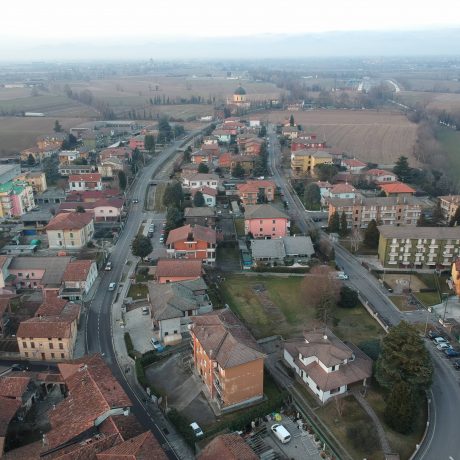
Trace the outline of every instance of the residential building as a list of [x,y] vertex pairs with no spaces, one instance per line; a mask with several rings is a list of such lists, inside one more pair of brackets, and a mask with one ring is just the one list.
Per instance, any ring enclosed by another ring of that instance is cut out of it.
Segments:
[[460,258],[458,258],[453,261],[452,265],[451,274],[452,280],[456,294],[459,298],[460,296]]
[[344,212],[346,216],[348,228],[366,228],[370,221],[373,220],[384,225],[405,226],[416,226],[418,220],[422,211],[422,207],[420,201],[414,197],[367,197],[357,194],[354,199],[348,199],[332,198],[328,199],[329,220],[335,211],[340,215]]
[[[49,405],[50,409],[40,415],[48,421],[48,430],[44,432],[41,439],[9,451],[1,459],[10,460],[26,459],[31,460],[71,459],[100,460],[142,460],[147,459],[164,460],[168,458],[158,442],[151,432],[145,430],[131,412],[132,403],[99,354],[58,364],[58,373],[50,371],[36,374],[36,383],[47,390],[59,387],[65,397],[54,405]],[[5,404],[1,401],[2,412],[13,412],[9,405]]]
[[57,188],[51,188],[42,193],[35,195],[35,202],[38,204],[56,204],[66,200],[66,194],[64,190]]
[[110,158],[117,158],[124,162],[131,159],[132,154],[132,150],[127,147],[110,147],[100,151],[99,158],[101,162],[106,160]]
[[303,176],[307,174],[313,174],[315,167],[321,164],[332,164],[332,157],[327,151],[321,150],[317,150],[305,149],[291,152],[291,168],[293,176]]
[[58,155],[60,165],[69,165],[73,163],[74,161],[82,159],[87,159],[89,155],[89,152],[85,150],[84,151],[74,150],[68,150],[64,151],[60,151]]
[[145,135],[138,135],[134,137],[132,137],[129,141],[129,148],[132,150],[136,149],[141,150],[145,150],[145,145],[144,143],[145,139]]
[[93,169],[93,165],[77,165],[71,164],[67,165],[60,165],[58,169],[60,175],[66,177],[72,175],[77,175],[88,174],[92,173]]
[[49,158],[59,152],[59,148],[54,146],[50,146],[44,148],[34,147],[23,150],[20,153],[20,161],[23,163],[27,163],[31,155],[36,162],[42,162],[45,158]]
[[371,182],[380,183],[393,182],[397,181],[397,176],[393,173],[385,170],[373,168],[363,172],[363,176],[366,181]]
[[295,139],[297,138],[299,134],[299,130],[297,126],[283,126],[281,132],[282,136],[284,136],[291,140]]
[[14,164],[0,164],[0,184],[4,184],[11,181],[15,180],[17,177],[21,175],[21,165],[17,163],[12,163]]
[[173,258],[200,259],[207,264],[214,264],[216,257],[216,231],[210,228],[198,225],[186,225],[170,231],[166,243],[168,257]]
[[204,199],[205,205],[205,206],[210,207],[215,207],[216,205],[217,189],[206,186],[204,186],[197,188],[192,188],[191,193],[193,198],[198,191],[202,193]]
[[380,234],[378,252],[380,262],[386,267],[399,267],[403,268],[412,267],[416,269],[442,269],[451,268],[452,264],[460,254],[460,230],[456,227],[398,227],[391,225],[383,225],[378,227]]
[[367,167],[367,163],[365,163],[359,160],[355,159],[345,159],[341,161],[341,166],[345,167],[347,171],[348,171],[355,174],[361,172]]
[[201,147],[201,150],[207,153],[211,154],[211,158],[216,157],[218,157],[220,153],[220,148],[218,144],[217,143],[213,143],[207,144],[203,143]]
[[190,331],[193,350],[193,360],[195,370],[203,382],[206,396],[211,400],[217,403],[222,411],[245,406],[260,401],[263,397],[264,361],[265,356],[252,336],[235,315],[228,308],[214,313],[193,317]]
[[252,259],[256,264],[261,262],[267,264],[272,264],[277,263],[283,264],[286,258],[294,259],[309,259],[315,252],[310,236],[288,236],[284,238],[252,240],[251,243],[251,247]]
[[67,138],[67,133],[54,133],[40,136],[36,139],[36,144],[38,148],[43,149],[51,147],[53,148],[60,149],[62,145]]
[[12,277],[11,284],[18,289],[59,289],[61,285],[64,272],[71,261],[71,257],[65,256],[33,257],[22,256],[20,257],[10,257],[9,263],[7,269],[8,275]]
[[200,164],[202,163],[206,165],[211,165],[212,161],[212,155],[209,151],[201,150],[201,149],[191,153],[190,157],[193,164]]
[[73,212],[69,213],[62,213],[55,216],[45,228],[48,237],[49,249],[80,249],[84,246],[91,240],[94,233],[94,217],[89,213],[82,213]]
[[320,190],[321,200],[321,206],[325,206],[327,198],[329,198],[330,192],[330,190],[335,186],[326,181],[319,181],[315,182],[318,186]]
[[261,127],[261,122],[259,118],[250,118],[249,121],[249,126],[252,128],[257,128]]
[[120,198],[121,195],[119,189],[113,189],[107,188],[102,190],[98,190],[78,191],[70,192],[66,197],[65,201],[74,202],[85,202],[87,203],[96,202],[102,199],[110,200],[113,198]]
[[215,210],[209,207],[199,207],[195,208],[185,208],[184,212],[185,224],[188,225],[198,225],[215,228],[214,227],[216,223],[216,214]]
[[252,175],[257,157],[253,155],[235,155],[228,152],[221,154],[218,161],[219,167],[228,169],[231,171],[239,164],[243,168],[245,176],[249,176]]
[[264,238],[268,239],[277,238],[288,236],[289,232],[290,222],[289,217],[283,212],[269,204],[260,204],[258,205],[248,205],[245,209],[245,235],[251,234],[253,238]]
[[313,139],[298,138],[292,141],[291,144],[291,151],[305,150],[314,149],[316,150],[321,149],[325,149],[326,147],[326,141],[321,141],[317,140],[315,135],[315,138]]
[[32,187],[25,182],[14,181],[14,182],[11,181],[0,185],[0,217],[6,218],[13,217],[19,217],[32,209],[35,205],[33,191]]
[[39,171],[37,172],[27,172],[18,176],[17,176],[16,180],[22,182],[26,183],[31,186],[34,193],[42,193],[46,191],[47,187],[46,176],[44,172]]
[[244,206],[250,205],[254,205],[259,203],[268,202],[273,202],[276,188],[276,184],[272,181],[268,180],[249,180],[242,184],[237,184],[237,190],[241,200]]
[[[37,360],[63,360],[72,359],[73,357],[77,335],[77,329],[80,313],[80,306],[74,303],[66,301],[57,297],[52,298],[49,296],[46,300],[46,307],[42,309],[42,314],[21,322],[16,335],[21,357],[26,359]],[[59,313],[55,315],[56,304],[60,304],[65,303]],[[47,314],[47,310],[51,311],[51,314]]]
[[329,198],[350,199],[354,199],[356,196],[356,190],[351,184],[345,183],[341,183],[334,185],[329,191]]
[[69,190],[72,191],[103,190],[102,182],[102,178],[101,174],[95,173],[89,173],[91,174],[69,175]]
[[191,321],[191,317],[201,314],[212,312],[212,304],[207,293],[208,287],[201,277],[193,280],[179,281],[173,283],[159,284],[151,282],[148,283],[149,297],[154,335],[162,342],[166,345],[174,345],[182,340],[182,333],[188,332],[188,326]]
[[396,196],[400,197],[409,196],[413,196],[416,191],[411,187],[404,183],[396,181],[391,183],[382,183],[378,184],[379,188],[384,192],[385,192],[386,196]]
[[174,282],[199,279],[203,273],[202,261],[198,259],[159,259],[155,271],[155,278],[159,284]]
[[78,201],[72,202],[66,201],[60,204],[58,208],[58,213],[65,212],[76,212],[78,208],[82,208],[87,213],[93,216],[95,222],[116,221],[120,221],[122,212],[123,212],[124,202],[122,198],[101,198],[95,201],[84,202]]
[[33,210],[22,215],[20,218],[24,226],[23,234],[33,234],[34,231],[38,233],[44,233],[44,229],[45,227],[53,217],[53,215],[49,209],[33,209]]
[[372,360],[355,346],[351,344],[346,344],[336,337],[331,331],[326,329],[322,331],[313,331],[305,332],[303,339],[287,340],[284,345],[284,359],[319,400],[321,403],[325,403],[331,398],[347,392],[349,385],[361,382],[365,388],[368,379],[372,374]]
[[218,176],[216,174],[206,173],[198,173],[194,174],[182,174],[182,179],[184,187],[191,189],[198,189],[205,186],[211,188],[216,189],[218,188],[219,180]]
[[211,440],[197,456],[197,460],[214,460],[218,459],[223,460],[259,460],[260,458],[251,448],[239,434],[233,433],[228,434],[222,434],[215,437]]
[[203,139],[203,145],[213,145],[218,146],[218,139],[216,136],[210,135],[212,136],[205,136]]
[[97,266],[95,260],[76,260],[70,262],[67,266],[63,274],[61,288],[59,292],[60,297],[72,301],[76,301],[83,300],[84,295],[88,294],[89,291],[93,285],[97,278],[98,274]]
[[[222,129],[215,129],[212,134],[217,138],[219,142],[224,143],[228,143],[230,142],[232,137],[232,133],[230,131]],[[236,131],[235,134],[233,135],[236,135]]]
[[98,170],[102,177],[113,178],[118,176],[118,171],[124,171],[125,167],[124,161],[116,157],[112,157],[114,158],[110,158],[103,160],[98,168]]
[[444,219],[448,222],[454,217],[460,205],[460,195],[450,195],[448,196],[441,196],[437,198],[440,200],[440,205],[442,214]]

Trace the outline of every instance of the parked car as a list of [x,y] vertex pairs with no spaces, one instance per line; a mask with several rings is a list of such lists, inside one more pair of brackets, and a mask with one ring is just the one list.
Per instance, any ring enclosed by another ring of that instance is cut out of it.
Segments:
[[448,343],[448,342],[444,337],[440,336],[433,338],[433,342],[438,345],[442,343]]
[[447,350],[452,348],[450,344],[448,342],[445,342],[438,344],[436,348],[441,351]]
[[142,315],[149,315],[149,308],[147,307],[142,307]]
[[291,440],[291,436],[289,432],[283,425],[279,424],[275,424],[271,426],[271,430],[279,440],[280,442],[284,444],[290,441]]
[[432,330],[428,331],[427,336],[429,339],[434,340],[435,338],[442,337],[438,332],[434,331],[430,331]]
[[195,435],[195,437],[199,437],[204,436],[204,434],[202,430],[196,422],[192,422],[190,425]]
[[139,204],[139,199],[135,198],[133,199],[133,203],[137,204],[138,202]]
[[153,347],[156,351],[160,352],[164,351],[164,346],[154,337],[152,337],[150,341]]
[[109,292],[110,291],[114,291],[116,287],[116,283],[115,282],[111,282],[108,287]]
[[105,267],[105,270],[108,271],[112,270],[112,262],[109,261],[109,263],[108,261]]
[[164,243],[164,236],[160,236],[159,242],[162,244]]
[[445,355],[449,358],[455,357],[459,357],[460,356],[460,352],[452,348],[448,348],[444,350]]
[[11,371],[23,371],[28,370],[28,365],[24,363],[16,363],[11,365]]
[[460,359],[458,359],[454,361],[453,364],[455,369],[460,370]]

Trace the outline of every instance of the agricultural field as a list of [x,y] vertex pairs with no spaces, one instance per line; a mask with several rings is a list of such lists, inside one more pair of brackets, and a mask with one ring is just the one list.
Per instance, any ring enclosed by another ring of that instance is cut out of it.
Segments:
[[[416,132],[417,126],[409,121],[404,115],[397,111],[351,110],[328,110],[324,109],[298,112],[293,113],[296,123],[300,124],[307,131],[316,133],[320,139],[325,139],[328,145],[335,151],[343,151],[349,155],[365,161],[385,165],[393,164],[400,155],[411,157],[416,138]],[[289,118],[290,112],[271,112],[266,115],[270,122],[281,122]],[[412,156],[411,164],[415,165],[416,161]]]
[[[449,172],[452,178],[458,183],[459,178],[460,174],[460,131],[456,131],[448,128],[440,128],[437,132],[437,138],[441,144],[447,155],[449,162]],[[459,101],[459,109],[460,107],[460,99]]]
[[448,112],[456,112],[460,111],[460,94],[454,93],[442,93],[409,91],[401,91],[397,97],[398,101],[409,106],[414,106],[418,102],[428,110],[435,110],[439,111],[444,110]]

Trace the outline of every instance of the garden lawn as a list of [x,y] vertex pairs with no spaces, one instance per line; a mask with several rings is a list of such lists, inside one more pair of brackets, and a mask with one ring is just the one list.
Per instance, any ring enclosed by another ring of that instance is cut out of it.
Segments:
[[128,297],[130,297],[134,300],[143,299],[147,299],[148,289],[147,285],[138,283],[136,284],[132,284],[128,292]]
[[163,183],[161,183],[156,186],[154,198],[154,211],[159,212],[165,212],[166,210],[165,206],[163,204],[163,197],[166,187],[167,184]]
[[244,231],[244,219],[240,218],[234,220],[235,227],[238,238],[244,236],[245,232]]

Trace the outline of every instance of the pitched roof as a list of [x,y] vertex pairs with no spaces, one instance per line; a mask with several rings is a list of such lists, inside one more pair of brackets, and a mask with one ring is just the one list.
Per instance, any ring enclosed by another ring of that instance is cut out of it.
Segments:
[[257,205],[247,205],[245,208],[245,219],[273,219],[280,218],[289,219],[288,215],[283,212],[279,210],[271,204],[259,204]]
[[251,240],[251,249],[252,255],[254,259],[270,258],[275,259],[283,259],[286,255],[286,253],[283,241],[281,238],[267,240],[263,239],[257,240]]
[[216,244],[216,233],[213,229],[206,227],[198,225],[186,225],[170,231],[167,240],[166,244],[173,244],[177,242],[190,240],[193,241],[204,241],[212,244]]
[[324,150],[301,149],[290,153],[295,157],[301,156],[305,156],[315,158],[323,158],[330,159],[332,162],[332,156],[328,151]]
[[412,194],[416,192],[413,188],[404,183],[400,182],[396,181],[398,182],[385,183],[379,184],[380,189],[384,191],[384,192],[388,194],[401,193],[410,193]]
[[366,197],[360,194],[356,194],[355,198],[331,198],[327,201],[336,207],[351,206],[382,206],[407,205],[417,205],[421,206],[421,202],[418,198],[411,196],[400,197],[396,196],[380,197]]
[[190,181],[218,181],[218,178],[219,179],[217,175],[212,173],[193,173],[189,175],[184,173],[184,177],[188,179]]
[[342,163],[347,166],[352,167],[363,167],[367,166],[367,163],[365,163],[359,160],[355,159],[344,159],[346,160],[342,160]]
[[20,256],[12,258],[9,267],[10,270],[44,270],[45,272],[40,283],[46,286],[54,285],[59,286],[62,280],[62,276],[67,266],[71,261],[71,257],[63,256],[37,257]]
[[254,338],[234,314],[228,308],[220,311],[198,316],[191,317],[192,327],[192,332],[200,343],[208,356],[217,361],[222,368],[226,369],[260,359],[265,357]]
[[271,187],[275,190],[275,184],[273,181],[265,180],[249,180],[245,183],[241,184],[237,184],[237,190],[240,192],[253,192],[257,191],[262,188],[267,188]]
[[365,172],[366,175],[379,176],[390,175],[395,176],[395,174],[389,171],[388,171],[381,169],[374,168],[366,171]]
[[399,238],[420,239],[418,238],[427,239],[451,239],[460,240],[460,229],[457,227],[424,227],[402,226],[398,227],[390,225],[377,226],[381,236],[387,238]]
[[58,292],[55,290],[45,290],[43,302],[38,309],[35,314],[36,317],[45,316],[57,316],[61,314],[69,301],[58,297]]
[[24,376],[9,375],[0,377],[0,396],[10,398],[21,398],[26,391],[29,383],[31,379],[29,376]]
[[107,450],[96,455],[97,460],[148,460],[152,459],[159,460],[167,460],[168,458],[157,440],[149,430],[137,436],[129,439]]
[[157,265],[155,273],[156,277],[184,277],[197,278],[201,276],[203,270],[202,263],[201,259],[159,259]]
[[87,173],[89,174],[84,174],[70,175],[69,177],[69,181],[72,182],[99,182],[103,179],[102,178],[101,174],[95,173]]
[[203,195],[214,196],[214,197],[217,196],[217,190],[207,186],[203,186],[192,190],[192,195],[194,196],[198,191],[202,192]]
[[284,244],[286,255],[290,256],[305,255],[311,256],[315,253],[313,245],[310,236],[287,236],[282,238]]
[[55,216],[49,223],[45,228],[45,230],[78,230],[83,228],[93,221],[93,216],[89,213],[83,213],[72,212],[68,213],[62,213]]
[[242,437],[236,434],[226,434],[217,436],[208,444],[206,446],[197,457],[197,460],[258,460],[259,458],[244,440]]
[[350,184],[346,183],[341,183],[334,185],[332,189],[330,191],[331,194],[351,193],[356,191],[354,187]]
[[63,281],[86,281],[91,267],[95,262],[92,260],[76,260],[71,262],[67,265],[66,269],[63,275]]
[[22,402],[18,400],[9,398],[1,397],[0,395],[0,408],[1,406],[0,414],[0,437],[5,437],[8,429],[9,424],[22,404]]

